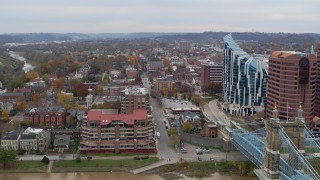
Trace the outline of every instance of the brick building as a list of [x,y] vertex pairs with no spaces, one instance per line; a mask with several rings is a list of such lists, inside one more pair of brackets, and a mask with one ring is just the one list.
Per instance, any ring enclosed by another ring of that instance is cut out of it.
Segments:
[[66,124],[67,114],[66,110],[65,108],[61,108],[51,107],[49,108],[32,108],[25,111],[24,116],[24,121],[28,121],[29,122],[33,125],[38,125],[43,124],[43,125],[48,127],[53,126],[62,126]]
[[121,152],[135,152],[150,153],[155,152],[155,148],[154,129],[151,118],[150,119],[146,110],[134,110],[132,114],[107,114],[110,113],[106,110],[100,110],[91,110],[88,112],[87,119],[85,119],[81,128],[81,135],[80,150],[93,153],[106,152],[106,153]]
[[268,117],[272,117],[272,113],[274,106],[278,106],[279,116],[280,120],[287,120],[294,119],[297,109],[301,104],[303,109],[306,122],[307,125],[311,125],[311,121],[313,117],[314,101],[316,85],[316,81],[317,61],[316,56],[312,54],[307,54],[298,52],[288,51],[274,51],[269,58],[268,80],[267,93],[267,109],[266,113]]
[[212,62],[208,62],[210,63],[205,63],[201,64],[201,87],[203,91],[208,91],[208,87],[210,84],[211,83],[221,83],[222,81],[223,69],[223,65],[221,62],[220,64]]
[[147,110],[148,113],[150,113],[150,95],[149,91],[145,88],[130,87],[122,91],[121,92],[121,114],[129,114],[133,113],[134,110]]

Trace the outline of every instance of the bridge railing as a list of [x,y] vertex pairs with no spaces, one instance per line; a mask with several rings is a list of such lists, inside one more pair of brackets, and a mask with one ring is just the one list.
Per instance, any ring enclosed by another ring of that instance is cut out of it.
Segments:
[[[319,176],[317,172],[313,167],[306,159],[289,137],[284,130],[280,125],[279,131],[279,135],[282,143],[286,144],[286,146],[290,148],[286,149],[289,151],[286,154],[287,158],[281,157],[280,161],[280,169],[290,177],[293,178],[293,177],[301,179],[309,179],[307,178],[315,179],[319,179]],[[283,160],[286,162],[281,162]]]
[[265,146],[264,141],[263,143],[260,139],[244,130],[240,129],[235,129],[232,133],[232,137],[233,137],[232,141],[231,141],[234,146],[251,161],[258,167],[262,166],[264,162]]

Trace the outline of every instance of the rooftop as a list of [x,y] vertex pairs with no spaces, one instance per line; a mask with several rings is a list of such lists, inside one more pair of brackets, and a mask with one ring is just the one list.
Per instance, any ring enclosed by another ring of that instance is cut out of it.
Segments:
[[19,136],[20,136],[21,130],[16,130],[9,132],[4,135],[6,136],[3,136],[1,140],[18,140]]
[[147,120],[148,118],[147,110],[134,110],[132,114],[103,114],[103,110],[97,111],[99,110],[91,110],[88,112],[87,119],[89,121],[100,121],[100,125],[106,125],[110,124],[113,120],[123,121],[124,123],[133,125],[134,124],[134,120]]
[[131,87],[127,88],[125,88],[127,89],[120,91],[126,94],[127,95],[135,95],[140,94],[142,95],[149,94],[149,92],[147,88],[146,88]]

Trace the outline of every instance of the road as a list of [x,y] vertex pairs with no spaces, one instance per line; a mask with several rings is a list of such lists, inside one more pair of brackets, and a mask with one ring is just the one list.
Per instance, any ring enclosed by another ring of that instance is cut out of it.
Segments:
[[[161,138],[157,139],[157,144],[158,152],[160,156],[160,158],[165,159],[178,159],[178,156],[174,149],[174,147],[169,137],[168,136],[164,121],[162,120],[165,118],[163,110],[159,105],[157,100],[154,98],[150,98],[150,103],[152,107],[153,111],[152,110],[153,121],[158,125],[154,127],[156,132],[160,132],[160,137]],[[142,76],[142,81],[145,87],[149,89],[150,91],[150,84],[148,78],[144,76]]]

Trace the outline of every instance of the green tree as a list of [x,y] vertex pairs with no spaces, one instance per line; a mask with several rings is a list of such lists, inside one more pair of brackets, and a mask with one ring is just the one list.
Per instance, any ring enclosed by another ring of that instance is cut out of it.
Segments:
[[104,75],[103,78],[103,85],[106,86],[109,84],[110,80],[110,79],[109,75]]
[[121,108],[121,101],[120,100],[117,100],[115,103],[114,101],[113,108],[120,110]]
[[0,149],[0,163],[2,164],[3,168],[5,168],[9,166],[7,165],[11,165],[15,163],[17,159],[17,156],[16,151],[12,150],[10,150]]
[[173,136],[178,135],[178,132],[176,128],[172,127],[170,127],[167,131],[167,132],[169,136]]
[[41,163],[48,165],[50,161],[48,158],[49,157],[44,156],[41,161]]
[[194,129],[193,125],[189,122],[185,122],[183,125],[183,131],[185,132],[189,132],[193,130]]
[[154,80],[152,76],[150,76],[149,79],[150,83],[153,84]]

